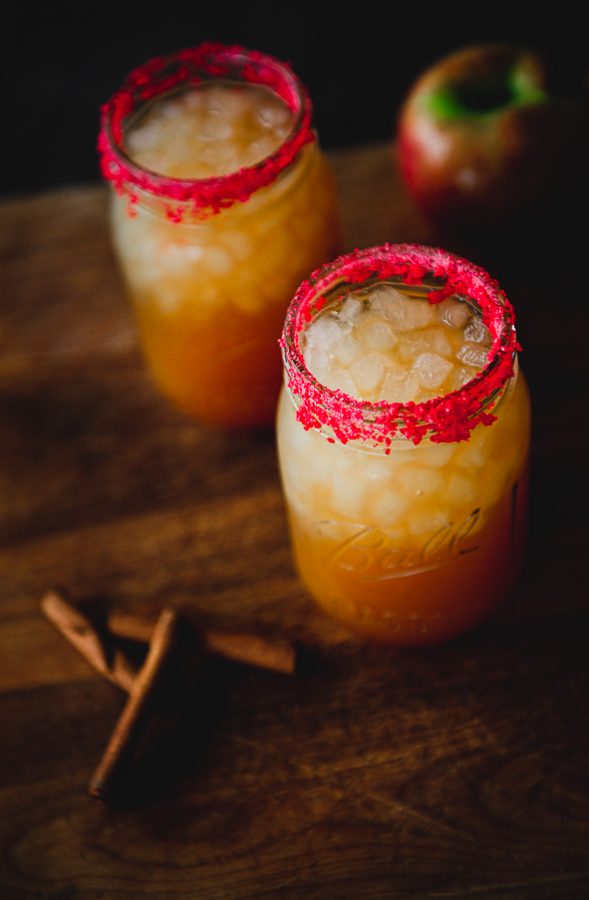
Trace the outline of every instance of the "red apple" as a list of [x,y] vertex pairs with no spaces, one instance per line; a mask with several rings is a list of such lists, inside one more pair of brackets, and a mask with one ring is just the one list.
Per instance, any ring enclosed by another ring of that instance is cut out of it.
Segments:
[[439,224],[468,227],[483,231],[508,226],[522,215],[542,211],[559,195],[571,190],[570,183],[582,173],[587,154],[587,113],[584,103],[552,95],[543,62],[531,51],[507,46],[481,46],[462,50],[440,61],[421,76],[412,89],[401,111],[399,125],[400,168],[407,185],[423,211]]

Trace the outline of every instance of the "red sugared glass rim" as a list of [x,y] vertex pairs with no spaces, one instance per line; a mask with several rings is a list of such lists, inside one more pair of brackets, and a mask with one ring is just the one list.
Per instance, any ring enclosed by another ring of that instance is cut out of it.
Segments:
[[[153,58],[130,73],[123,85],[101,109],[101,124],[98,142],[101,171],[105,179],[112,182],[118,193],[127,194],[132,202],[137,202],[139,190],[165,201],[168,218],[180,222],[187,209],[201,218],[233,205],[236,201],[244,202],[257,190],[268,185],[293,162],[305,144],[316,139],[311,126],[312,105],[307,91],[288,65],[268,55],[238,46],[227,46],[217,43],[205,43],[196,47],[184,49],[170,55]],[[124,144],[125,125],[142,105],[181,86],[202,83],[211,80],[245,82],[267,88],[285,102],[293,116],[291,129],[282,144],[271,154],[256,164],[226,175],[203,179],[182,179],[166,177],[138,165],[126,152]]]
[[[479,424],[490,425],[497,419],[491,411],[514,372],[516,353],[520,347],[516,339],[514,309],[496,281],[482,268],[445,250],[413,244],[385,244],[380,246],[351,252],[317,269],[298,289],[288,309],[280,344],[284,360],[287,387],[295,403],[297,419],[305,429],[315,428],[328,435],[328,440],[341,442],[358,441],[389,452],[394,438],[405,438],[417,444],[426,437],[435,443],[455,442],[468,439],[472,430]],[[373,402],[360,400],[340,390],[333,390],[321,384],[306,366],[299,337],[311,320],[325,305],[327,291],[341,284],[340,301],[354,291],[388,279],[410,286],[421,285],[432,286],[426,295],[430,303],[439,303],[452,295],[475,304],[492,336],[492,344],[485,367],[459,390],[421,402],[394,403],[386,401]]]

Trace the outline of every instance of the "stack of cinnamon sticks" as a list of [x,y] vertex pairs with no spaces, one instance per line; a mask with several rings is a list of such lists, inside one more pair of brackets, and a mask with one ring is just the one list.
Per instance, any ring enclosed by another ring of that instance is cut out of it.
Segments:
[[[186,644],[186,633],[190,632],[188,643],[192,652],[215,654],[224,658],[282,673],[292,674],[295,669],[295,652],[292,644],[284,640],[271,640],[259,635],[241,632],[230,632],[204,627],[193,633],[188,623],[173,609],[164,607],[156,621],[114,609],[109,614],[102,630],[79,608],[54,590],[45,594],[41,602],[42,611],[61,633],[99,673],[126,692],[128,699],[116,724],[101,760],[89,782],[89,794],[107,801],[114,786],[124,768],[142,725],[149,714],[150,702],[172,660],[178,655],[180,643]],[[124,641],[133,641],[147,646],[147,652],[142,664],[138,665],[124,648]]]

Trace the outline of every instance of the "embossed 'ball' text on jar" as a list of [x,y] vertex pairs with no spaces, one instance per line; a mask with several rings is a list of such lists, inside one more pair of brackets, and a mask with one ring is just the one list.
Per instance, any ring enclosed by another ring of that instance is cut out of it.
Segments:
[[305,274],[339,250],[340,228],[333,179],[311,126],[312,106],[305,90],[288,66],[258,52],[214,44],[208,44],[152,60],[132,72],[121,89],[103,106],[99,146],[103,176],[113,185],[112,222],[115,248],[135,311],[143,348],[156,383],[178,406],[203,421],[230,426],[264,425],[273,421],[282,367],[276,343],[290,298]]
[[[523,556],[526,520],[530,419],[529,391],[518,363],[513,309],[498,285],[483,270],[445,251],[411,245],[386,245],[344,256],[315,272],[298,290],[288,312],[281,342],[285,367],[285,382],[278,409],[278,444],[281,473],[296,564],[304,584],[325,611],[364,637],[400,646],[435,644],[460,634],[482,622],[513,589]],[[367,352],[349,370],[359,381],[384,377],[378,366],[385,348],[394,344],[398,359],[414,344],[411,380],[421,365],[427,379],[460,376],[459,387],[421,402],[369,401],[319,381],[305,362],[313,323],[327,319],[317,351],[337,362],[352,360],[350,329],[354,315],[356,332],[363,331],[378,349]],[[439,325],[455,318],[470,341],[485,333],[490,341],[484,351],[475,344],[460,344],[459,357],[472,364],[472,357],[483,352],[480,369],[457,368],[440,355],[457,335]],[[361,324],[369,304],[376,308],[375,289],[393,291],[393,313],[384,324]],[[337,325],[345,336],[332,353],[325,343]],[[410,333],[402,319],[407,312],[417,330]],[[424,342],[427,335],[441,351],[432,353]]]

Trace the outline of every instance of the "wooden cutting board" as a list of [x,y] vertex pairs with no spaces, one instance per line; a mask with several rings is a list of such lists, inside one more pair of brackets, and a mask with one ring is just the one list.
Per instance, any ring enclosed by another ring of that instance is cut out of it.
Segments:
[[[105,189],[76,187],[0,204],[1,279],[0,312],[0,710],[2,729],[0,748],[0,898],[458,898],[579,898],[589,896],[588,669],[587,480],[586,403],[589,319],[583,272],[567,266],[568,246],[525,242],[523,233],[506,248],[501,235],[487,250],[468,248],[471,257],[494,266],[516,303],[535,413],[531,538],[526,571],[516,596],[494,621],[457,643],[433,650],[402,653],[361,645],[319,613],[296,580],[291,563],[271,433],[230,435],[201,427],[174,410],[154,390],[143,366],[108,242]],[[47,587],[62,587],[78,602],[113,603],[152,612],[169,603],[197,609],[216,625],[290,636],[305,645],[301,674],[291,678],[218,661],[204,670],[184,730],[146,763],[141,792],[122,808],[107,809],[86,796],[86,785],[123,704],[123,695],[96,675],[39,614],[39,598]],[[399,185],[388,149],[377,145],[339,153],[332,157],[341,190],[348,248],[393,240],[455,243],[428,230]]]

